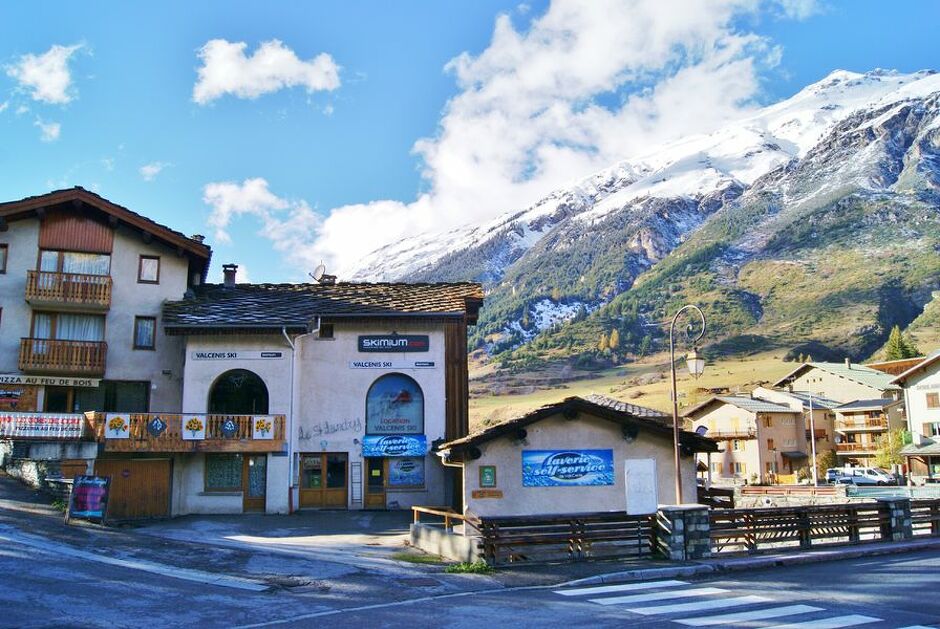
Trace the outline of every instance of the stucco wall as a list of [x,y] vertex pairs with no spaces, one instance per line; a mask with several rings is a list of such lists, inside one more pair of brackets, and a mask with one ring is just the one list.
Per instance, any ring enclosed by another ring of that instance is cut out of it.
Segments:
[[0,274],[0,306],[2,310],[0,321],[0,373],[17,373],[20,339],[29,336],[31,320],[31,308],[24,300],[27,274],[28,270],[35,269],[38,261],[38,245],[39,223],[36,219],[8,222],[7,232],[0,232],[0,243],[8,245],[8,260],[5,274]]
[[931,434],[929,428],[926,424],[940,422],[940,408],[928,409],[926,397],[928,393],[940,393],[940,362],[936,362],[923,371],[916,373],[905,382],[905,399],[910,430],[929,436]]
[[811,391],[815,394],[844,403],[862,399],[873,399],[882,397],[883,392],[877,389],[822,370],[823,369],[814,368],[807,371],[792,382],[792,388],[796,391]]
[[[515,444],[509,436],[501,437],[480,445],[482,457],[465,463],[464,490],[466,510],[480,516],[550,514],[607,511],[624,511],[626,507],[624,459],[655,459],[658,479],[657,493],[660,504],[673,504],[675,500],[673,445],[671,438],[656,436],[642,430],[633,442],[625,441],[619,425],[581,413],[577,420],[566,420],[558,414],[526,427],[527,435],[524,444]],[[522,450],[565,450],[597,449],[613,449],[614,471],[614,484],[606,486],[570,486],[524,487],[522,480]],[[472,498],[472,490],[480,489],[479,474],[481,465],[496,465],[497,489],[502,491],[503,498]],[[696,502],[695,457],[683,458],[683,495],[685,502]]]

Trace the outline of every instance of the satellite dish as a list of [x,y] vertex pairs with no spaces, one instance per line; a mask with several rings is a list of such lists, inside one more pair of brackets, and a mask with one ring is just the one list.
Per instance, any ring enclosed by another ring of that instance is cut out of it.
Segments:
[[310,277],[315,281],[319,283],[326,271],[326,266],[322,263],[315,268],[314,273],[309,273]]

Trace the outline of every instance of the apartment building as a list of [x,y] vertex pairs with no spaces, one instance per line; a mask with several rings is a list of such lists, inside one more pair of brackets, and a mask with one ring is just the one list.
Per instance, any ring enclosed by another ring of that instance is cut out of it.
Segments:
[[908,429],[912,435],[912,443],[905,446],[901,453],[907,458],[912,477],[920,481],[936,482],[940,477],[940,350],[936,350],[918,363],[897,377],[894,382],[904,388],[904,398],[907,411]]
[[707,466],[710,479],[719,482],[774,482],[779,475],[795,473],[798,469],[809,464],[808,445],[802,412],[787,405],[749,396],[717,396],[684,411],[681,415],[691,421],[694,432],[719,442],[719,452],[700,455],[700,460]]
[[794,410],[802,412],[804,419],[804,425],[808,442],[814,435],[816,442],[816,452],[819,453],[836,449],[835,419],[835,408],[839,406],[840,402],[806,391],[790,391],[760,387],[753,389],[752,396],[787,406]]
[[889,432],[906,427],[903,401],[890,398],[878,398],[869,400],[857,400],[836,407],[835,430],[837,435],[836,452],[842,465],[875,466],[874,459],[880,447],[879,441]]
[[773,389],[804,392],[844,403],[860,400],[869,400],[882,398],[901,399],[901,388],[892,382],[895,376],[885,372],[852,362],[846,358],[845,363],[823,362],[812,362],[800,364],[785,376],[773,384]]

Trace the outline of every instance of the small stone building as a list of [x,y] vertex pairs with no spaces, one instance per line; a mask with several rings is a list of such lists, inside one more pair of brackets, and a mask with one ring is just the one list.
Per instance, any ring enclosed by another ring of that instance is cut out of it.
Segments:
[[[661,412],[598,396],[572,397],[475,434],[439,445],[435,450],[445,464],[463,468],[464,513],[479,517],[627,511],[632,514],[655,512],[658,504],[676,504],[672,419]],[[695,454],[717,450],[713,440],[682,430],[680,436],[683,500],[691,504],[697,501]]]

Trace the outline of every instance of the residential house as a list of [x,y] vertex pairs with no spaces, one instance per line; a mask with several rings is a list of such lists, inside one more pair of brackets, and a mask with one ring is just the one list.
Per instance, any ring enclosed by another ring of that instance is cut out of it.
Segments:
[[912,477],[933,482],[940,478],[940,350],[937,350],[897,377],[893,382],[904,387],[904,397],[907,410],[908,428],[912,435],[912,443],[906,445],[902,452],[908,461]]
[[835,429],[838,441],[836,445],[836,449],[840,462],[846,465],[863,466],[874,466],[876,455],[880,447],[879,442],[888,432],[906,427],[903,401],[890,398],[877,398],[869,400],[858,400],[843,404],[835,408]]
[[773,402],[788,405],[791,409],[803,412],[807,441],[815,435],[815,448],[817,454],[827,451],[834,451],[836,447],[836,438],[834,426],[835,416],[834,409],[841,404],[834,400],[814,394],[808,391],[790,391],[761,387],[757,387],[752,391],[753,396]]
[[785,376],[773,384],[773,389],[779,389],[804,392],[844,403],[859,400],[869,400],[879,398],[901,399],[901,388],[892,382],[895,376],[864,365],[851,363],[847,358],[844,363],[826,362],[812,362],[800,364]]

